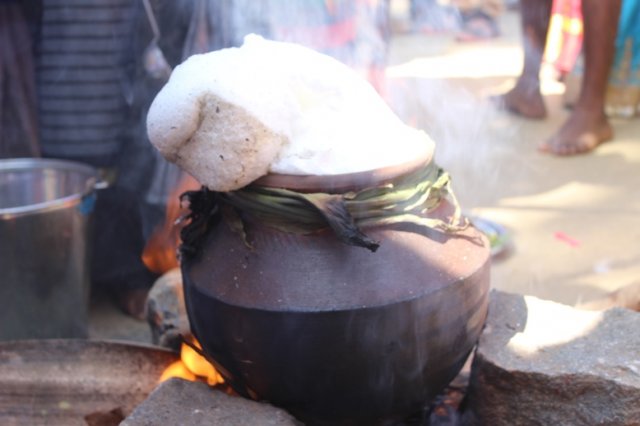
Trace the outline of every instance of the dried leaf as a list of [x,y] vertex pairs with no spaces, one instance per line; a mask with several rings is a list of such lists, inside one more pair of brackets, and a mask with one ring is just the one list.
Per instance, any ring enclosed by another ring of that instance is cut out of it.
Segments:
[[[373,251],[378,248],[379,242],[374,241],[361,231],[362,227],[406,223],[411,223],[446,232],[456,232],[466,228],[469,222],[461,217],[461,210],[450,187],[450,176],[435,164],[429,164],[420,170],[398,179],[392,183],[338,195],[334,194],[320,193],[305,194],[285,189],[263,187],[252,185],[237,191],[219,194],[219,200],[232,206],[242,212],[249,214],[268,225],[285,232],[309,234],[325,228],[331,228],[338,238],[347,244],[365,247]],[[456,207],[454,213],[448,221],[426,217],[425,214],[437,208],[445,197]],[[239,229],[236,222],[234,228]]]

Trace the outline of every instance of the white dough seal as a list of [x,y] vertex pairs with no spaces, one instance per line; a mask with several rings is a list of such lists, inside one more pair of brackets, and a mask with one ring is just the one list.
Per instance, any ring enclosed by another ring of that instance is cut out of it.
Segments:
[[270,41],[254,35],[246,36],[243,47],[225,49],[191,57],[174,70],[169,81],[155,98],[147,118],[148,135],[155,147],[169,160],[177,164],[204,185],[215,191],[229,191],[241,188],[267,173],[310,175],[328,175],[357,172],[405,163],[432,152],[435,146],[426,133],[407,126],[394,114],[369,83],[348,67],[332,58],[296,44]]

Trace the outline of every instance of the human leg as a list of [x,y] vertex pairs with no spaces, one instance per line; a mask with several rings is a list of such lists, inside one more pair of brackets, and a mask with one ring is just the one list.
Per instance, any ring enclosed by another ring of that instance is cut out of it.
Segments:
[[551,12],[552,0],[521,0],[521,13],[523,37],[524,62],[522,71],[513,89],[496,99],[499,104],[510,111],[528,118],[539,119],[546,117],[546,110],[540,89],[540,81],[539,77]]
[[553,153],[559,155],[572,155],[590,151],[602,143],[609,140],[613,137],[613,132],[605,113],[605,98],[609,73],[612,65],[615,51],[614,46],[621,6],[621,0],[583,0],[584,38],[584,75],[581,87],[580,95],[570,116],[557,132],[546,142],[540,146],[541,151]]

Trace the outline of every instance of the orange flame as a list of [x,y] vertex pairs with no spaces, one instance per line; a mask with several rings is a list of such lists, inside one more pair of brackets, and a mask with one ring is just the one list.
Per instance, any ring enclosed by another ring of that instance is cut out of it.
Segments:
[[[145,265],[149,270],[158,274],[163,274],[178,266],[178,260],[176,252],[180,238],[180,227],[176,226],[176,222],[185,212],[181,205],[179,197],[183,192],[196,189],[200,187],[197,181],[189,175],[184,174],[176,188],[172,191],[167,204],[164,222],[156,228],[147,242],[143,251],[142,258]],[[193,348],[182,342],[181,349],[181,359],[169,365],[163,372],[159,381],[162,382],[174,377],[182,378],[190,381],[203,380],[211,386],[224,383],[224,379],[208,361]],[[201,346],[195,338],[190,338],[191,344],[201,350]]]
[[[176,377],[192,381],[201,380],[205,381],[211,386],[224,383],[224,379],[208,361],[191,347],[182,342],[181,351],[181,359],[173,363],[166,368],[161,377],[160,382]],[[201,349],[200,343],[193,339],[193,344],[199,349]]]
[[185,173],[177,186],[172,192],[167,203],[164,222],[156,228],[147,242],[143,251],[142,258],[144,264],[151,271],[158,274],[162,274],[178,266],[176,250],[179,244],[179,237],[180,227],[175,225],[176,220],[184,213],[181,207],[179,197],[184,191],[196,189],[200,186],[195,179]]

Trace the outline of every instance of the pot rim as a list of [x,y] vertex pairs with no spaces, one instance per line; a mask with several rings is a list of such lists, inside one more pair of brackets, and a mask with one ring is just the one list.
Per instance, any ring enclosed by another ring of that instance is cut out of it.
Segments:
[[371,170],[351,173],[328,175],[302,175],[270,173],[256,180],[253,184],[264,187],[289,189],[305,193],[321,192],[337,194],[389,183],[399,177],[415,171],[433,161],[433,152],[431,151],[413,159],[407,162]]
[[85,180],[84,188],[80,188],[76,191],[67,195],[62,195],[50,200],[18,206],[0,208],[0,219],[6,220],[21,216],[43,213],[60,209],[71,208],[81,203],[82,199],[92,193],[97,188],[98,173],[95,168],[87,164],[69,160],[34,158],[27,157],[23,158],[4,159],[0,160],[0,174],[15,172],[24,172],[48,170],[70,172],[75,173],[80,176]]

